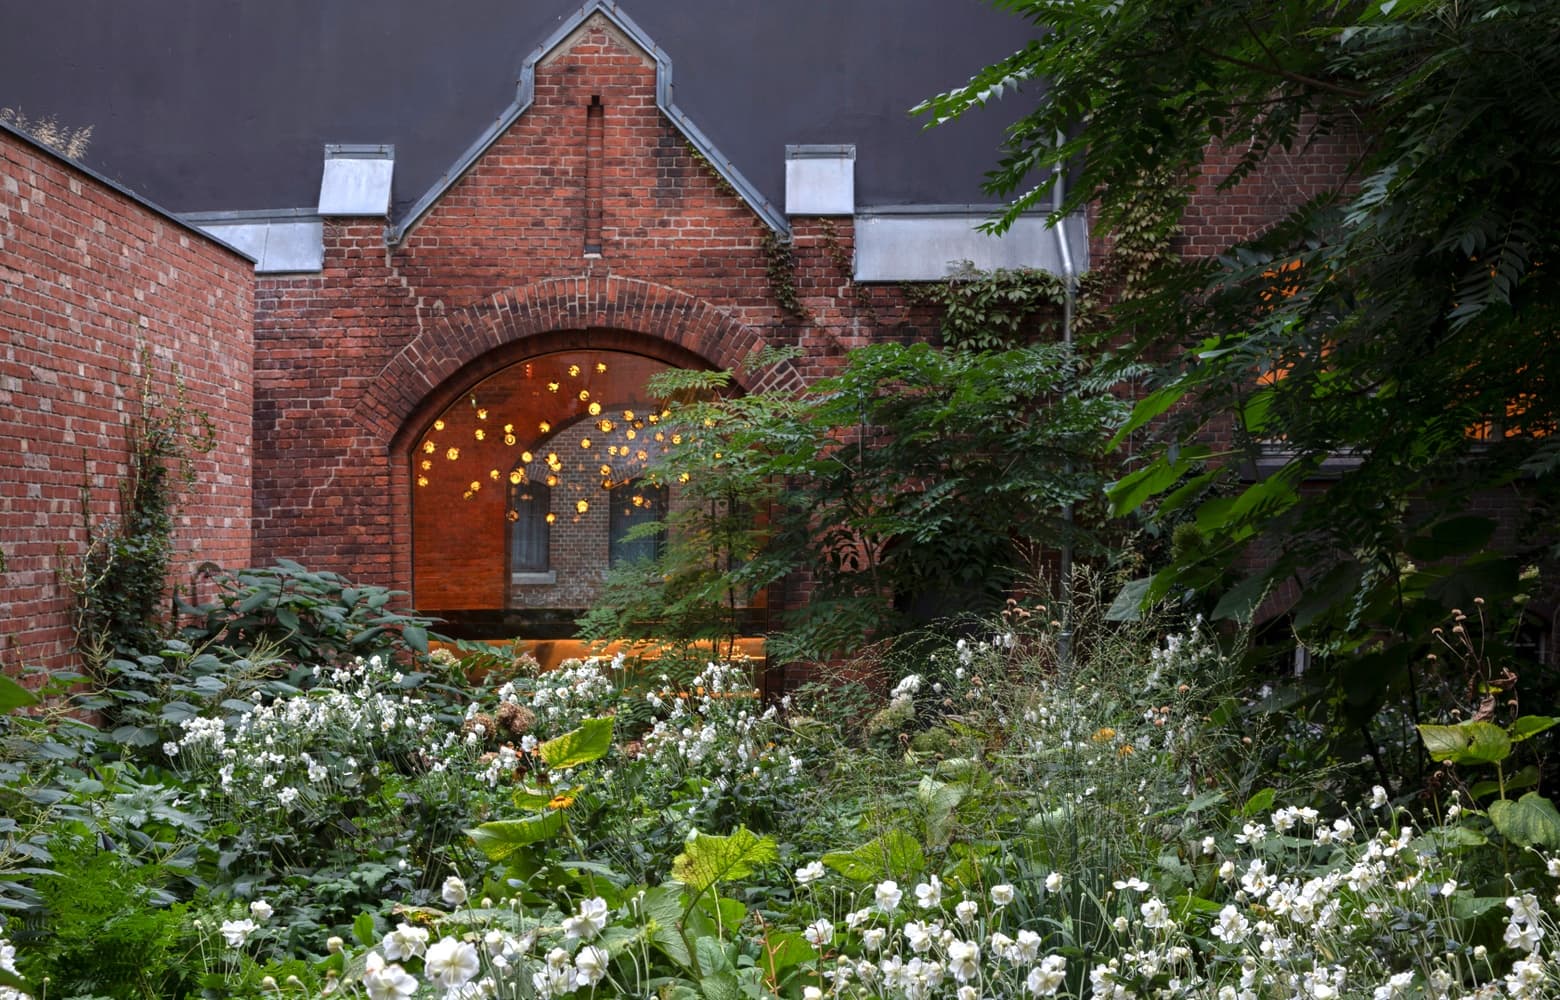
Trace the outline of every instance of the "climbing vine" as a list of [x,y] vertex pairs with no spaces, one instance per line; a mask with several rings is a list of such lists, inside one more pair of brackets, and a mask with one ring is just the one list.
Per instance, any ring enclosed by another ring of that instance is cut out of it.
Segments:
[[796,285],[796,263],[794,247],[791,243],[773,232],[766,232],[763,244],[766,262],[766,270],[771,289],[782,307],[804,322],[811,321],[811,313],[801,301]]
[[82,513],[87,540],[85,551],[74,559],[62,560],[62,576],[75,601],[75,629],[78,648],[90,663],[107,655],[156,651],[171,553],[174,519],[180,494],[195,485],[194,456],[212,451],[217,441],[210,417],[189,405],[183,381],[175,366],[168,373],[174,389],[167,396],[156,388],[155,370],[149,351],[140,356],[139,409],[127,422],[128,472],[121,484],[118,513],[96,524],[92,519],[89,483],[82,485]]

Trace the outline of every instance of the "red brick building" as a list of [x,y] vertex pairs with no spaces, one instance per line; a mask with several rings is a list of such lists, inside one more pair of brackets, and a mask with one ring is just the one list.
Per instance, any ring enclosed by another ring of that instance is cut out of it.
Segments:
[[[798,346],[800,359],[738,378],[743,389],[801,386],[877,336],[930,336],[936,319],[905,292],[970,260],[979,266],[1088,267],[1086,220],[1024,219],[1002,240],[980,235],[979,176],[994,161],[1004,114],[924,135],[903,109],[1011,50],[1015,23],[977,3],[805,3],[750,12],[711,0],[514,4],[469,0],[441,19],[402,1],[350,18],[315,9],[257,15],[236,3],[213,4],[174,29],[172,15],[110,14],[68,38],[113,60],[140,44],[173,46],[173,59],[119,74],[128,93],[69,77],[50,89],[23,71],[0,75],[0,106],[27,105],[93,128],[98,168],[177,208],[173,215],[7,129],[1,136],[0,245],[0,494],[0,660],[51,663],[65,655],[67,601],[50,568],[82,543],[79,485],[88,480],[94,510],[111,510],[139,349],[174,363],[221,435],[180,522],[181,581],[202,561],[230,567],[282,557],[409,591],[420,610],[494,625],[516,611],[567,626],[612,562],[615,539],[644,512],[677,500],[639,485],[636,473],[662,444],[643,380],[663,367],[731,368],[760,346]],[[1278,172],[1263,191],[1203,201],[1187,229],[1190,251],[1265,224],[1315,178]],[[67,43],[60,16],[41,13],[0,47],[0,66]],[[687,88],[673,87],[673,57],[692,68]],[[1325,176],[1342,156],[1315,159]]]

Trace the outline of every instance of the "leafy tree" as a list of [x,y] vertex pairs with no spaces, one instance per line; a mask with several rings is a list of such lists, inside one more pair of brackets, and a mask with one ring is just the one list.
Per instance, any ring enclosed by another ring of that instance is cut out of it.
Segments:
[[[1220,615],[1247,616],[1270,588],[1288,583],[1300,594],[1294,619],[1318,646],[1340,654],[1326,685],[1357,723],[1369,717],[1393,683],[1404,680],[1445,609],[1484,595],[1493,605],[1516,593],[1523,564],[1553,562],[1560,354],[1553,348],[1560,183],[1560,5],[1520,0],[1287,0],[1079,0],[997,0],[1045,29],[1020,51],[918,109],[937,122],[956,117],[1021,87],[1027,102],[987,187],[1011,201],[996,230],[1047,199],[1052,171],[1069,171],[1065,211],[1095,203],[1101,226],[1170,242],[1213,148],[1242,151],[1222,189],[1237,192],[1281,153],[1307,154],[1319,140],[1342,140],[1358,150],[1349,173],[1266,232],[1229,244],[1218,257],[1160,261],[1130,291],[1103,337],[1160,364],[1118,445],[1149,435],[1140,466],[1111,490],[1117,511],[1147,508],[1184,523],[1173,562],[1131,590],[1122,605],[1192,590],[1217,596]],[[1512,532],[1473,512],[1480,497],[1513,496],[1534,520]],[[1254,549],[1264,555],[1260,570],[1242,570]],[[1322,475],[1335,479],[1325,491],[1304,488]],[[1377,648],[1383,629],[1404,641]]]
[[[821,380],[799,395],[760,393],[735,398],[714,393],[730,381],[726,373],[671,372],[657,383],[660,391],[681,399],[662,422],[674,444],[657,474],[681,485],[689,502],[669,519],[669,546],[660,561],[634,581],[619,574],[585,624],[596,635],[685,633],[701,627],[726,636],[734,626],[737,597],[797,575],[809,585],[808,597],[771,640],[770,653],[782,659],[823,659],[893,632],[907,622],[996,603],[1019,576],[1038,569],[1038,550],[1068,541],[1089,546],[1089,499],[1097,515],[1104,476],[1097,457],[1111,430],[1125,418],[1125,407],[1068,347],[1054,342],[987,351],[885,343],[854,351],[840,374]],[[1084,505],[1083,516],[1071,521],[1063,515],[1068,505]]]

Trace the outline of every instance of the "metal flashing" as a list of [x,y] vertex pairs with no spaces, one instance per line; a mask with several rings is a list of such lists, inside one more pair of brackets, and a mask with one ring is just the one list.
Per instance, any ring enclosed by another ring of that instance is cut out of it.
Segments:
[[47,155],[134,203],[176,225],[233,253],[250,260],[254,260],[253,256],[237,246],[190,223],[183,217],[165,209],[114,180],[49,146],[40,142],[31,135],[0,120],[0,133],[8,134],[29,147]]
[[320,216],[388,216],[394,167],[394,147],[386,145],[327,144],[324,148],[324,161],[318,207]]
[[254,261],[256,274],[317,272],[323,269],[323,221],[309,210],[283,210],[264,212],[229,212],[189,213],[181,218],[203,234],[234,248]]
[[[1006,268],[1034,268],[1061,274],[1063,265],[1059,243],[1045,215],[1027,215],[1019,218],[1001,238],[979,231],[979,225],[993,216],[990,210],[956,212],[944,210],[949,206],[917,206],[859,213],[855,218],[855,279],[859,281],[930,281],[946,279],[968,264],[982,271]],[[1087,220],[1080,213],[1058,220],[1072,257],[1080,272],[1088,268]]]
[[786,211],[787,215],[808,215],[812,216],[851,215],[855,212],[854,170],[856,151],[854,144],[840,145],[787,145],[785,151]]
[[600,16],[654,60],[657,73],[656,98],[658,107],[701,155],[774,232],[788,240],[791,230],[784,214],[777,210],[675,103],[671,59],[613,0],[589,0],[528,55],[521,68],[515,99],[406,213],[387,228],[387,243],[398,244],[411,229],[483,154],[534,103],[536,66],[570,37],[593,16]]

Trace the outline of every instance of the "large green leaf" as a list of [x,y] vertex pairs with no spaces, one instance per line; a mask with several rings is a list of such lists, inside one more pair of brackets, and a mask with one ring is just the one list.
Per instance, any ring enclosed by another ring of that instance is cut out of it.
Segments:
[[564,818],[563,811],[550,811],[542,814],[518,820],[492,821],[466,831],[477,847],[493,861],[502,861],[520,849],[551,838],[562,829]]
[[672,876],[698,894],[718,883],[746,877],[757,867],[775,862],[778,858],[777,844],[773,839],[756,835],[744,827],[739,827],[730,836],[699,834],[684,844],[684,849],[673,861]]
[[1517,800],[1501,800],[1491,804],[1487,811],[1491,821],[1499,832],[1513,842],[1524,847],[1544,846],[1552,849],[1560,848],[1560,816],[1551,800],[1534,792],[1529,792]]
[[1511,741],[1503,728],[1487,722],[1475,721],[1451,725],[1421,725],[1417,727],[1427,751],[1435,761],[1460,764],[1497,763],[1510,755]]
[[925,859],[919,843],[907,833],[895,829],[849,852],[830,852],[823,855],[820,861],[847,878],[860,882],[877,881],[887,877],[920,874],[925,868]]
[[614,718],[592,718],[584,720],[578,728],[539,745],[536,752],[550,768],[557,770],[578,766],[601,758],[610,750],[612,742]]
[[686,942],[680,932],[679,923],[684,907],[677,891],[669,886],[659,886],[648,890],[640,897],[635,905],[644,925],[650,941],[664,954],[682,969],[691,969],[692,958]]
[[38,697],[8,676],[0,673],[0,715],[18,708],[38,704]]

